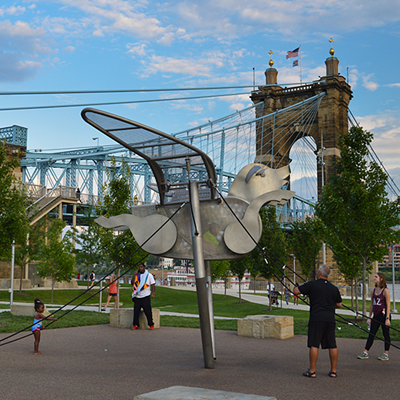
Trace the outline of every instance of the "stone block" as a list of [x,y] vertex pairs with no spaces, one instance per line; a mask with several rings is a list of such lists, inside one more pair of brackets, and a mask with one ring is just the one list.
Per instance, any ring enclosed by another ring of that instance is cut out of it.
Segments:
[[[132,328],[133,320],[133,308],[122,308],[118,309],[110,309],[110,326],[124,328]],[[152,315],[155,329],[160,327],[160,310],[152,308]],[[148,322],[147,324],[147,319],[143,311],[141,309],[139,319],[140,329],[149,329]]]
[[[9,279],[0,279],[0,288],[3,289],[9,289],[11,284],[11,280]],[[32,286],[31,280],[27,279],[23,279],[22,282],[22,289],[30,289]],[[17,290],[19,290],[20,284],[20,279],[14,279],[14,291]]]
[[293,317],[289,316],[281,316],[259,315],[252,315],[238,321],[237,330],[239,336],[242,336],[258,338],[271,338],[286,339],[294,336],[294,328]]
[[[17,316],[30,316],[34,317],[36,313],[35,309],[33,305],[13,303],[11,307],[11,314]],[[50,314],[50,312],[45,308],[43,315],[46,316]]]

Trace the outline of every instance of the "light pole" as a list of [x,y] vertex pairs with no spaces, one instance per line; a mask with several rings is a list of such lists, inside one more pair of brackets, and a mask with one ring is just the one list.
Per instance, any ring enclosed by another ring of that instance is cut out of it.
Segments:
[[[317,162],[321,164],[321,192],[324,186],[324,166],[325,164],[323,156],[324,156],[324,150],[326,150],[326,149],[323,145],[323,133],[321,130],[321,147],[319,151],[317,153]],[[326,253],[325,242],[322,243],[322,248],[323,264],[326,264]]]
[[13,304],[13,300],[14,282],[14,275],[15,257],[15,241],[13,241],[12,246],[12,253],[11,264],[10,283],[10,310]]
[[99,137],[95,137],[91,139],[93,140],[97,140],[97,149],[99,146]]
[[393,307],[392,312],[397,312],[396,308],[395,299],[395,265],[394,261],[395,253],[394,251],[395,247],[393,243],[391,247],[392,263],[392,272],[393,290]]
[[294,286],[296,283],[296,273],[295,269],[296,263],[296,258],[294,254],[290,254],[291,257],[293,257],[293,266],[294,276],[293,274],[294,278],[293,277]]

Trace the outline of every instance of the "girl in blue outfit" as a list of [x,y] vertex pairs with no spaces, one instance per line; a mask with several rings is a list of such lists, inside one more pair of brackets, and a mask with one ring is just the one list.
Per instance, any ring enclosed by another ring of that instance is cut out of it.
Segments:
[[46,319],[52,321],[56,321],[59,319],[57,318],[47,318],[43,315],[44,309],[45,308],[43,303],[38,298],[34,300],[34,306],[36,313],[34,319],[34,321],[32,327],[32,331],[34,335],[35,340],[34,345],[34,354],[37,355],[42,355],[42,353],[38,350],[40,339],[40,331],[45,328],[44,327],[41,320]]

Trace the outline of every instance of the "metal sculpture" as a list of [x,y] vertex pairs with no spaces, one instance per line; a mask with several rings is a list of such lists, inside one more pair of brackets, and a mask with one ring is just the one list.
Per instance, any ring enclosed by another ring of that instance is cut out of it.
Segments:
[[[290,171],[288,166],[274,170],[262,164],[251,164],[242,168],[233,183],[228,195],[224,200],[216,197],[215,185],[217,176],[212,160],[201,150],[183,141],[165,133],[119,116],[89,108],[82,111],[82,118],[91,125],[146,160],[153,171],[160,203],[156,205],[136,205],[132,207],[132,214],[125,214],[108,218],[100,217],[95,221],[103,227],[119,230],[130,229],[137,242],[147,252],[166,257],[186,259],[194,259],[197,292],[205,368],[214,368],[215,347],[212,304],[211,277],[209,261],[214,260],[236,259],[242,257],[253,249],[261,236],[262,224],[258,213],[261,207],[267,204],[274,205],[284,205],[295,193],[280,188],[289,181]],[[181,170],[186,179],[182,182],[170,183],[167,178],[170,170]]]

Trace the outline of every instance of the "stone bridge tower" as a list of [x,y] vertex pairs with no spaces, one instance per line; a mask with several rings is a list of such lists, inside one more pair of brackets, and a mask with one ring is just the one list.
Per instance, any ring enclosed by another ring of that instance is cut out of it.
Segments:
[[[307,134],[313,137],[319,150],[324,147],[323,153],[325,166],[324,171],[324,183],[333,172],[332,161],[335,156],[341,156],[338,147],[338,133],[348,131],[348,106],[352,96],[351,88],[343,76],[339,75],[338,68],[339,61],[334,55],[334,50],[331,45],[330,56],[326,60],[326,76],[320,77],[319,81],[312,83],[288,88],[277,85],[278,70],[274,68],[272,58],[269,63],[270,67],[265,71],[266,79],[266,85],[276,85],[274,86],[261,86],[251,96],[253,103],[264,102],[264,106],[257,117],[263,116],[288,107],[321,93],[325,92],[319,107],[318,114],[311,128]],[[295,127],[287,125],[279,130],[269,129],[258,129],[257,136],[257,159],[274,168],[278,165],[283,166],[289,163],[289,151],[296,140],[290,133],[294,129],[301,134],[302,128],[301,124]],[[322,183],[321,164],[318,164],[318,194],[320,194]],[[279,113],[274,120],[268,123],[283,126],[278,120]],[[288,137],[284,140],[280,140],[284,135]],[[261,148],[260,143],[268,143]],[[323,137],[323,146],[321,146],[321,137]],[[281,143],[278,147],[275,143]]]

